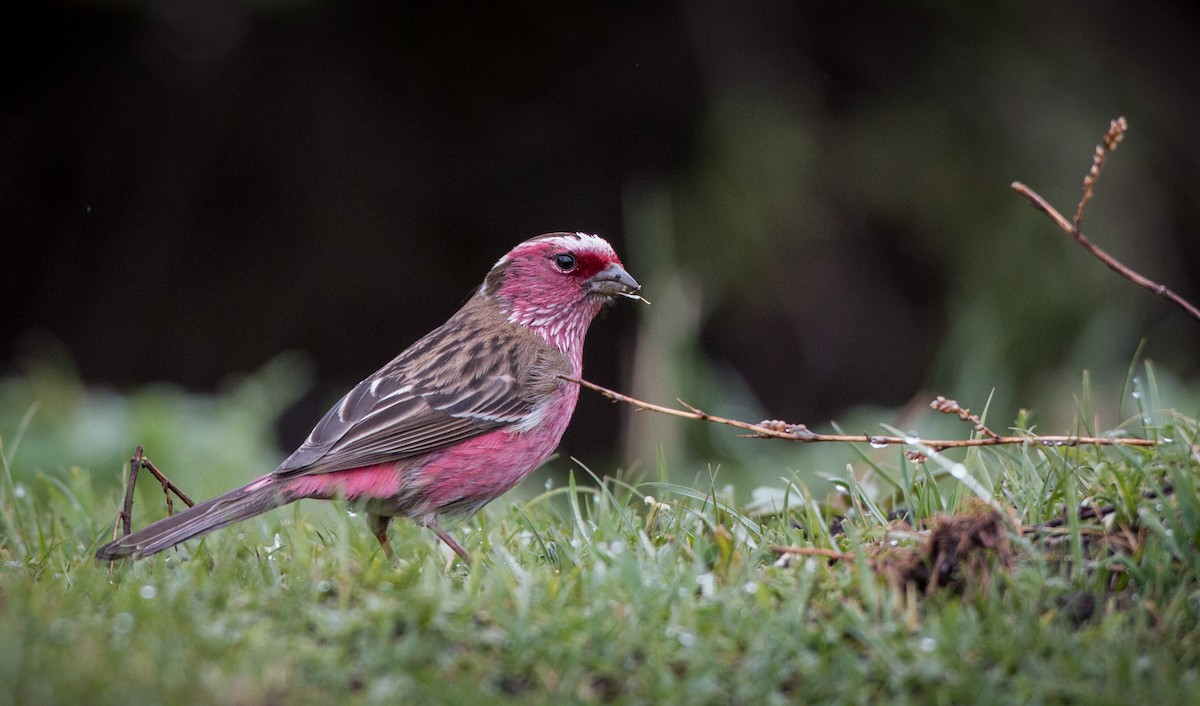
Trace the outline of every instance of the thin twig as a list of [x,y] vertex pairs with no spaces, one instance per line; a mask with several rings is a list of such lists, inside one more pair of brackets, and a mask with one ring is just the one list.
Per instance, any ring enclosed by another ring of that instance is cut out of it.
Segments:
[[139,471],[144,468],[150,472],[161,484],[165,496],[168,516],[173,514],[173,504],[171,498],[172,492],[189,507],[196,505],[185,493],[159,470],[144,454],[144,446],[138,445],[130,462],[128,480],[122,509],[118,511],[117,524],[126,536],[131,533],[133,503],[134,499],[134,491]]
[[143,466],[148,470],[159,480],[162,485],[163,491],[166,496],[168,515],[172,514],[172,507],[170,495],[172,492],[189,507],[193,507],[195,504],[186,494],[167,477],[147,458],[143,457]]
[[935,410],[947,414],[954,414],[964,421],[969,421],[974,423],[976,430],[988,437],[995,439],[1001,437],[987,427],[979,416],[974,414],[967,408],[961,407],[957,401],[948,399],[940,395],[935,398],[930,407]]
[[1092,167],[1084,181],[1085,190],[1077,209],[1075,223],[1071,222],[1032,189],[1020,182],[1012,182],[1011,187],[1030,202],[1033,207],[1045,214],[1087,251],[1100,260],[1111,270],[1160,297],[1164,298],[1181,308],[1196,320],[1200,322],[1200,310],[1164,285],[1155,282],[1139,274],[1093,243],[1081,231],[1083,213],[1091,199],[1093,188],[1107,153],[1114,149],[1122,137],[1127,126],[1123,118],[1114,121],[1104,139],[1097,148]]
[[[1089,505],[1078,510],[1076,516],[1079,521],[1095,518],[1103,518],[1116,512],[1116,506],[1107,505],[1098,507]],[[1033,533],[1053,531],[1068,523],[1066,517],[1059,517],[1040,524],[1027,527],[1025,531]],[[1167,483],[1162,487],[1161,492],[1153,489],[1147,490],[1142,493],[1142,498],[1148,500],[1174,495],[1173,484]]]
[[917,444],[940,451],[944,449],[1011,444],[1025,444],[1049,447],[1113,446],[1153,447],[1157,443],[1152,439],[1067,436],[986,436],[973,439],[933,440],[884,435],[862,435],[822,434],[811,431],[804,425],[768,419],[757,424],[722,417],[705,412],[681,401],[689,410],[682,410],[645,402],[585,380],[561,376],[564,380],[595,391],[614,401],[628,404],[639,410],[649,411],[677,417],[726,425],[748,432],[747,438],[774,438],[803,443],[832,442],[851,443],[865,443],[877,448],[893,445],[910,445]]
[[1093,157],[1093,164],[1084,180],[1084,193],[1078,205],[1074,220],[1074,231],[1081,231],[1084,212],[1092,198],[1095,184],[1098,180],[1108,154],[1114,151],[1123,138],[1128,126],[1124,117],[1119,117],[1110,122],[1109,130],[1096,147]]
[[816,547],[802,547],[783,545],[770,545],[770,550],[776,553],[780,554],[804,556],[814,556],[849,562],[855,561],[856,555],[852,552],[842,552],[832,549]]
[[138,445],[133,456],[129,462],[129,471],[124,501],[122,508],[119,512],[118,518],[122,526],[123,536],[131,534],[132,513],[134,498],[134,491],[139,470],[141,469],[144,451],[143,445]]

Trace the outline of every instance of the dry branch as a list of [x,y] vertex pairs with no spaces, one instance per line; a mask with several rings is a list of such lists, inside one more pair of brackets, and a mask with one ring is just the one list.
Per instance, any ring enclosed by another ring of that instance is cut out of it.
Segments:
[[600,393],[611,400],[631,405],[640,411],[649,411],[684,418],[730,426],[748,432],[747,438],[773,438],[804,443],[832,442],[851,443],[865,443],[877,448],[893,445],[920,445],[939,451],[952,448],[1020,444],[1054,447],[1097,446],[1120,446],[1153,447],[1157,442],[1149,439],[1075,436],[1066,435],[1052,436],[1019,435],[1015,436],[984,436],[972,439],[934,440],[884,435],[864,435],[824,434],[811,431],[804,424],[794,424],[776,420],[766,420],[756,424],[710,414],[680,400],[686,410],[673,408],[642,401],[585,380],[562,376],[565,380]]
[[1033,207],[1044,213],[1081,246],[1115,272],[1125,278],[1180,307],[1196,320],[1200,322],[1200,310],[1164,285],[1155,282],[1136,272],[1090,241],[1082,232],[1082,221],[1085,210],[1092,197],[1094,185],[1098,179],[1108,153],[1114,150],[1123,137],[1128,125],[1123,117],[1113,121],[1102,142],[1097,146],[1092,166],[1084,182],[1084,193],[1078,205],[1074,222],[1070,221],[1033,190],[1020,182],[1012,182],[1011,187],[1029,201]]
[[173,482],[154,465],[144,454],[144,447],[139,444],[130,460],[129,471],[124,501],[122,509],[118,511],[116,527],[114,529],[114,540],[120,530],[125,536],[131,533],[134,491],[139,471],[144,468],[150,472],[161,484],[165,497],[168,516],[173,514],[173,504],[171,497],[172,492],[189,507],[193,507],[195,503]]

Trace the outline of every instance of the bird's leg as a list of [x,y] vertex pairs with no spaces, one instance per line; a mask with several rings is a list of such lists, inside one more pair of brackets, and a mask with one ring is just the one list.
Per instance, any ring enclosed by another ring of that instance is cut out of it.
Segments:
[[469,565],[471,561],[470,555],[457,541],[444,530],[434,522],[427,525],[438,537],[461,557],[463,561]]
[[394,552],[391,546],[387,533],[387,529],[391,518],[387,516],[368,514],[368,524],[370,529],[380,544],[382,549],[389,560],[394,559]]

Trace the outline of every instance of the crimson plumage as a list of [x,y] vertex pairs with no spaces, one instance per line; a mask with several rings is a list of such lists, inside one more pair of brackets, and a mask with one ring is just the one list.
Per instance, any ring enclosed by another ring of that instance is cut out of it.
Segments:
[[468,552],[439,526],[439,517],[471,514],[517,484],[548,457],[558,444],[574,410],[579,388],[561,378],[581,376],[583,340],[591,320],[608,301],[640,290],[605,239],[581,233],[550,233],[522,242],[497,262],[476,292],[456,314],[350,390],[317,424],[307,439],[275,471],[248,484],[102,546],[95,555],[100,559],[147,556],[187,540],[302,498],[343,499],[366,511],[372,530],[390,556],[386,530],[391,517],[408,517],[431,529],[466,561]]

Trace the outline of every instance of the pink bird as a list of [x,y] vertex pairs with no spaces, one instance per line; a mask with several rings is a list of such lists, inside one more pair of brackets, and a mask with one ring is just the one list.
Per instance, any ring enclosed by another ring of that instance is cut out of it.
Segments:
[[579,387],[561,378],[581,376],[583,342],[592,318],[618,295],[633,296],[641,286],[627,273],[610,244],[598,236],[579,233],[550,233],[522,242],[497,262],[475,294],[448,320],[349,391],[318,423],[304,443],[270,474],[98,548],[97,559],[142,558],[201,535],[301,499],[344,500],[366,512],[370,528],[389,557],[393,555],[386,531],[392,517],[408,517],[429,528],[467,563],[470,554],[438,524],[441,517],[469,516],[519,483],[555,450],[575,408]]

